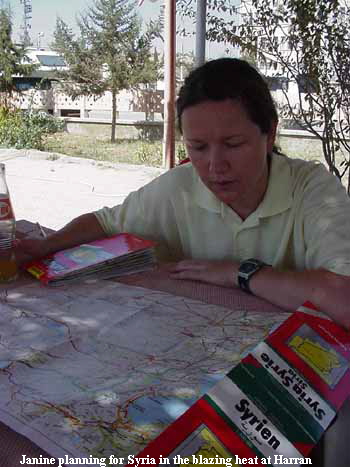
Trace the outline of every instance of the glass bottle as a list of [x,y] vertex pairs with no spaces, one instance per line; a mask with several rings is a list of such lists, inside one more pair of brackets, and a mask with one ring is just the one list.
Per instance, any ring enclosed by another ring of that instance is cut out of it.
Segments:
[[0,282],[8,282],[15,279],[17,277],[18,271],[14,251],[14,244],[16,228],[16,223],[10,199],[10,197],[5,175],[5,164],[0,163]]

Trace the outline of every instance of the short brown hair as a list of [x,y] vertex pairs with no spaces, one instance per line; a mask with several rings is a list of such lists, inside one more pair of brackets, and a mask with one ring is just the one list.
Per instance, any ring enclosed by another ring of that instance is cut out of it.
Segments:
[[176,105],[178,122],[180,131],[182,132],[181,117],[183,112],[186,108],[208,100],[218,101],[228,99],[239,99],[246,110],[249,117],[260,129],[265,135],[269,132],[273,124],[278,122],[278,116],[276,108],[266,82],[262,76],[254,67],[244,60],[232,58],[222,58],[207,62],[203,65],[193,70],[186,79],[180,90]]

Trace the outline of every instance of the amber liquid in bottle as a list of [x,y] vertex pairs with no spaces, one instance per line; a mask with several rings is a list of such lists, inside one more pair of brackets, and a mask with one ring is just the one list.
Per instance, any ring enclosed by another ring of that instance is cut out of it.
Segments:
[[14,245],[16,225],[5,176],[5,165],[0,163],[0,282],[8,282],[16,279],[18,272],[14,250]]

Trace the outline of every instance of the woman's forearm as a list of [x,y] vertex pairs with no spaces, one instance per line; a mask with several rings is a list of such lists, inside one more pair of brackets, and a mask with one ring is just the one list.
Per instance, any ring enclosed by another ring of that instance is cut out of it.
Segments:
[[50,253],[60,250],[78,245],[82,243],[93,241],[106,236],[101,226],[96,217],[93,213],[87,213],[74,219],[61,229],[49,235],[46,240],[48,251]]
[[265,267],[253,276],[250,282],[250,288],[255,295],[265,299],[283,308],[293,311],[305,301],[309,300],[322,311],[329,315],[332,319],[350,330],[350,277],[337,274],[329,271],[323,270],[287,271],[279,271],[269,267]]
[[[332,319],[350,330],[350,277],[341,275],[325,270],[286,271],[282,271],[265,266],[253,275],[249,282],[249,287],[253,294],[270,302],[286,310],[294,311],[306,301],[310,301],[322,311],[329,315]],[[183,260],[168,267],[172,278],[196,280],[227,287],[238,287],[238,273],[239,263],[230,261]]]

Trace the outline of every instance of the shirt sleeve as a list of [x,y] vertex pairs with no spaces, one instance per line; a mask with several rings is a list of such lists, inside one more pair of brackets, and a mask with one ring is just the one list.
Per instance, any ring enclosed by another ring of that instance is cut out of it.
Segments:
[[139,229],[140,226],[144,225],[143,218],[143,211],[138,191],[129,194],[128,196],[122,204],[112,207],[104,207],[94,213],[107,236],[111,236],[117,233],[124,232],[131,232],[136,233]]
[[341,183],[335,176],[331,174],[322,166],[318,166],[310,175],[304,194],[304,231],[306,246],[306,259],[305,263],[307,269],[318,269],[323,268],[339,274],[350,276],[350,199]]
[[172,198],[173,189],[171,181],[171,174],[159,177],[140,189],[129,194],[122,204],[111,208],[105,207],[99,210],[94,213],[105,233],[109,236],[122,232],[128,232],[156,242],[157,246],[156,251],[158,258],[163,261],[171,261],[182,257],[182,249],[175,211],[177,210]]

